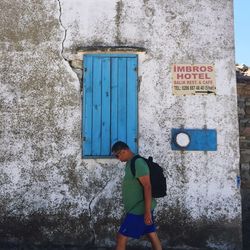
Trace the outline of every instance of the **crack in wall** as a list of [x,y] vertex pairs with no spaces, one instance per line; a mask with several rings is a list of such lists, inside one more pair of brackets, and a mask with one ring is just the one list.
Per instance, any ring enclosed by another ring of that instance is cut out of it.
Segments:
[[[68,30],[64,24],[63,25],[62,16],[63,12],[62,8],[62,4],[60,0],[57,0],[58,4],[59,12],[59,18],[58,18],[60,26],[61,26],[64,32],[63,38],[61,44],[61,49],[60,54],[63,59],[68,63],[72,70],[78,78],[80,85],[82,81],[82,66],[81,67],[73,65],[76,64],[73,62],[64,55],[65,46],[65,42],[67,38],[67,34]],[[81,60],[81,65],[82,65],[82,61]]]
[[61,52],[60,52],[62,57],[63,57],[64,60],[68,62],[67,58],[64,55],[64,44],[66,40],[67,36],[67,30],[65,26],[63,25],[62,18],[62,5],[60,1],[61,0],[57,0],[59,8],[59,21],[60,25],[64,31],[64,35],[61,45],[62,45]]
[[93,221],[93,215],[91,206],[93,202],[97,199],[107,186],[110,182],[111,180],[112,179],[108,180],[102,188],[97,194],[97,195],[92,198],[89,203],[89,212],[90,222],[90,226],[92,233],[92,239],[90,244],[92,245],[90,246],[94,246],[96,242],[96,234]]

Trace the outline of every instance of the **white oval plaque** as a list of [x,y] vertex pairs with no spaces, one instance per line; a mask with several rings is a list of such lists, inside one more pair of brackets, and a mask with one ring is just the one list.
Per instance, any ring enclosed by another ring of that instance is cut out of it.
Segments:
[[176,137],[176,144],[181,147],[187,147],[190,143],[190,139],[189,135],[183,132],[181,132],[177,134]]

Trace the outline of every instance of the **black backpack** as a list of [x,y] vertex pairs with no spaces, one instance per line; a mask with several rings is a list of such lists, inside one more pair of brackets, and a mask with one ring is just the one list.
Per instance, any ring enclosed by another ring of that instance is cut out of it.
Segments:
[[157,164],[158,163],[153,162],[153,158],[151,157],[150,157],[147,159],[138,155],[137,155],[133,157],[131,161],[131,171],[134,177],[135,175],[135,163],[136,159],[141,158],[145,160],[149,168],[150,173],[150,177],[152,193],[152,197],[154,198],[158,198],[166,196],[166,189],[167,191],[166,183],[166,179],[163,173],[163,171],[162,167]]

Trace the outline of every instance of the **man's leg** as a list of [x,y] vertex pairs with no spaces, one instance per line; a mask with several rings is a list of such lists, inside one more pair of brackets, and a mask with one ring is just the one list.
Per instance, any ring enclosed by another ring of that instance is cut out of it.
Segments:
[[162,250],[161,242],[160,241],[156,233],[157,232],[151,232],[153,233],[148,233],[147,236],[149,239],[152,245],[153,249],[154,250]]
[[117,239],[116,250],[125,250],[126,248],[126,244],[128,239],[129,238],[119,233],[117,235]]

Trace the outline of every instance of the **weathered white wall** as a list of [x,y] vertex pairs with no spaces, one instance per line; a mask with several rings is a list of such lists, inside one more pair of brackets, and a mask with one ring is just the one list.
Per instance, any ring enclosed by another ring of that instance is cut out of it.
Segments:
[[[73,245],[95,244],[100,245],[113,245],[115,233],[122,215],[122,206],[120,196],[120,180],[122,176],[123,166],[114,159],[81,159],[81,81],[81,66],[74,70],[69,66],[83,58],[78,48],[89,47],[121,46],[142,47],[146,49],[146,53],[139,53],[139,76],[140,80],[139,101],[139,152],[146,156],[151,155],[164,166],[168,181],[168,196],[160,200],[157,210],[159,234],[164,243],[168,240],[171,245],[186,245],[198,247],[210,247],[214,249],[239,249],[241,238],[241,209],[240,192],[236,184],[239,156],[236,93],[235,81],[232,1],[224,0],[217,1],[207,0],[193,1],[129,0],[43,0],[25,1],[5,0],[0,3],[3,16],[0,20],[1,53],[0,86],[0,186],[1,226],[5,233],[0,240],[4,242],[14,237],[16,243],[24,239],[28,242],[43,244],[51,242],[62,245],[65,241]],[[217,96],[172,96],[170,66],[175,63],[198,64],[215,64]],[[170,128],[177,128],[182,125],[187,128],[212,128],[217,130],[218,138],[218,150],[214,152],[184,152],[172,151],[170,147]],[[17,225],[14,230],[11,225]],[[136,241],[131,244],[140,244]]]

